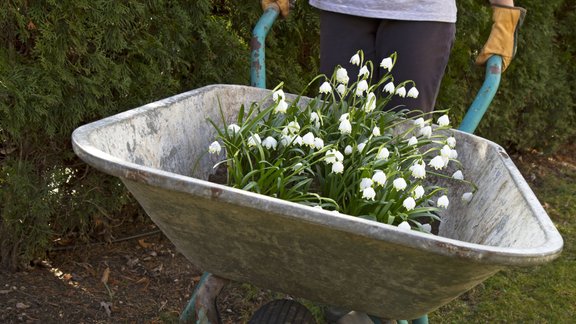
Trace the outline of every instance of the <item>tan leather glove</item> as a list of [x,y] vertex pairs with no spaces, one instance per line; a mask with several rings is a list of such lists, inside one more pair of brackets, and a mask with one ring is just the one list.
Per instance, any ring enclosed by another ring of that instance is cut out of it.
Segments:
[[501,56],[503,60],[503,64],[502,71],[506,70],[516,53],[516,43],[518,31],[522,24],[526,13],[525,8],[493,5],[493,13],[492,17],[493,23],[491,32],[487,41],[476,60],[476,64],[483,65],[491,56],[496,54]]
[[278,6],[280,13],[284,18],[288,16],[290,8],[290,5],[289,0],[262,0],[261,3],[262,9],[265,10],[271,5],[275,5]]

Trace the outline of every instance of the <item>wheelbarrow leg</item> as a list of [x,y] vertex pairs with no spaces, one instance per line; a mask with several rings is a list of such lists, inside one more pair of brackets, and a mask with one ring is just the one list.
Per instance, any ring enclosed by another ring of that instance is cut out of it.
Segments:
[[190,300],[179,318],[180,323],[214,324],[218,324],[220,320],[216,304],[216,299],[221,290],[230,281],[228,280],[205,272],[198,283]]

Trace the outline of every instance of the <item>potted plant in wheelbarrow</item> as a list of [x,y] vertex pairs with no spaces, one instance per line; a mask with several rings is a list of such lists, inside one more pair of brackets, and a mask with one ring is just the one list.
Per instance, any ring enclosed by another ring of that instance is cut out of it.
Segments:
[[[397,57],[393,56],[376,65],[363,61],[359,53],[360,75],[351,79],[345,70],[338,68],[332,76],[320,76],[309,84],[318,88],[319,94],[316,98],[285,94],[280,87],[270,90],[234,85],[213,85],[187,92],[80,127],[73,134],[74,151],[88,163],[105,172],[119,177],[162,231],[191,262],[216,276],[282,292],[315,302],[361,312],[385,319],[415,319],[440,307],[507,266],[531,266],[551,261],[559,255],[563,242],[558,232],[515,166],[501,147],[485,139],[452,129],[445,110],[426,115],[385,109],[390,96],[418,96],[417,85],[410,81],[397,81],[388,73],[380,80],[370,80],[371,70],[377,68],[391,70]],[[218,169],[223,170],[222,184],[208,181]]]

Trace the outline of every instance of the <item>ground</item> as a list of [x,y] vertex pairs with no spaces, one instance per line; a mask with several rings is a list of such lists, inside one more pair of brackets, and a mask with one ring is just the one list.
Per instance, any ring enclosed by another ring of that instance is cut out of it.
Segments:
[[[145,221],[139,221],[117,229],[112,238],[112,243],[85,245],[61,248],[50,252],[46,259],[31,263],[29,269],[14,273],[0,270],[0,323],[52,323],[56,322],[75,323],[168,323],[177,321],[202,273],[199,269],[186,260],[152,223]],[[238,284],[231,284],[223,292],[218,303],[224,323],[244,323],[253,310],[271,298],[271,293]],[[538,186],[542,178],[548,174],[576,166],[575,147],[573,146],[555,156],[545,156],[534,151],[511,156],[531,186]]]

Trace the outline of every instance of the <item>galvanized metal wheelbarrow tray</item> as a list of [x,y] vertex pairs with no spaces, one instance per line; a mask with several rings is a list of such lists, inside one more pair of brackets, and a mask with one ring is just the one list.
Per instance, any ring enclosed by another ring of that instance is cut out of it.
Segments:
[[[83,160],[103,172],[119,177],[162,231],[188,260],[203,269],[218,276],[298,296],[320,303],[351,309],[386,318],[417,318],[447,303],[505,267],[538,265],[551,261],[560,254],[563,244],[562,238],[504,149],[490,141],[461,131],[455,131],[459,155],[468,178],[480,187],[472,202],[466,203],[453,199],[443,218],[438,236],[412,231],[402,231],[396,227],[345,215],[340,215],[206,181],[217,158],[204,154],[216,134],[206,119],[220,120],[219,106],[230,123],[234,120],[241,105],[261,100],[270,90],[235,85],[212,85],[173,96],[78,128],[72,134],[74,150]],[[463,191],[452,193],[458,197]]]

